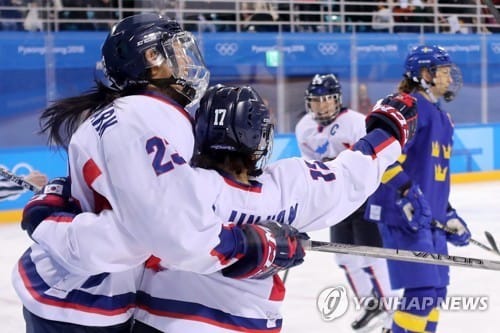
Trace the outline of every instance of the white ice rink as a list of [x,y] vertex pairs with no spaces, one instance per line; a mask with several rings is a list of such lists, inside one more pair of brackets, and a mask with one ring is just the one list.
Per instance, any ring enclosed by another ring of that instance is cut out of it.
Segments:
[[[335,266],[332,255],[318,252],[309,252],[305,264],[290,271],[287,282],[287,296],[283,310],[284,318],[284,327],[282,331],[286,333],[311,332],[333,332],[337,333],[352,332],[349,325],[356,315],[352,309],[352,304],[344,317],[328,322],[323,322],[316,307],[316,296],[324,289],[331,286],[347,285],[343,273]],[[490,271],[453,267],[451,273],[452,282],[449,291],[449,295],[460,296],[488,296],[488,309],[484,311],[442,311],[438,332],[455,333],[469,332],[488,333],[500,332],[500,271]],[[483,234],[485,230],[489,231],[500,241],[500,182],[453,185],[452,190],[452,203],[463,218],[467,221],[475,239],[487,243]],[[10,273],[18,257],[31,242],[17,224],[0,225],[0,320],[2,333],[24,333],[24,324],[21,312],[21,306],[11,286]],[[463,248],[450,247],[450,253],[459,255],[500,261],[500,256],[493,255],[473,245]],[[310,233],[311,238],[317,240],[328,240],[328,231]]]

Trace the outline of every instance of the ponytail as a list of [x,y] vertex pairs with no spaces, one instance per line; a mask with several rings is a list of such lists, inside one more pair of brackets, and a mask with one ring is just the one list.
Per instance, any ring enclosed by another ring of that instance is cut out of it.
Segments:
[[132,94],[131,90],[119,92],[110,88],[101,82],[96,80],[96,86],[87,92],[81,95],[62,99],[56,101],[43,111],[40,117],[40,134],[48,134],[48,144],[58,146],[67,149],[71,138],[82,122],[107,105],[111,103],[117,98],[123,96]]
[[398,86],[398,91],[401,92],[409,94],[414,92],[415,91],[422,90],[420,84],[407,77],[404,77],[400,82]]

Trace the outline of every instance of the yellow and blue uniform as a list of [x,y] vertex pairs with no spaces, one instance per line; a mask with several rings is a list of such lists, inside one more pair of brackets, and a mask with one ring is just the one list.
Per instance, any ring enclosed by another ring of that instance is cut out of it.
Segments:
[[[439,229],[424,228],[414,232],[409,231],[396,201],[400,196],[399,189],[409,182],[419,185],[425,198],[430,205],[433,219],[445,222],[450,191],[450,160],[452,149],[453,125],[448,113],[440,109],[439,105],[431,102],[418,92],[412,95],[417,99],[418,119],[416,135],[405,147],[399,161],[391,166],[386,172],[379,188],[369,199],[365,218],[378,223],[385,247],[448,254],[446,233]],[[438,300],[446,296],[446,288],[449,283],[449,267],[390,260],[388,262],[392,288],[396,289],[405,288],[403,300],[416,297],[418,306],[412,307],[401,305],[394,315],[393,332],[434,332],[436,328]]]

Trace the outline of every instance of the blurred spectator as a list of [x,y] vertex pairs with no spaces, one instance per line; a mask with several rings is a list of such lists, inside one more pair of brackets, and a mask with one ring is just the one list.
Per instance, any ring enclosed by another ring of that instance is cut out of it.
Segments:
[[112,9],[116,9],[116,7],[111,0],[90,0],[90,6],[97,9],[89,13],[89,18],[99,20],[109,20],[109,22],[100,22],[94,23],[94,29],[101,31],[106,31],[110,29],[115,22],[117,18],[116,12]]
[[233,32],[236,31],[236,24],[234,23],[236,20],[236,3],[232,1],[184,1],[184,8],[187,12],[184,17],[186,20],[199,21],[197,24],[184,24],[186,30],[195,31],[199,31]]
[[136,5],[137,11],[142,13],[149,12],[152,10],[162,15],[167,16],[173,19],[180,20],[180,15],[178,12],[180,4],[181,5],[179,0],[143,0],[139,1],[136,1]]
[[[483,23],[487,25],[484,32],[500,33],[500,22],[497,22],[496,18],[492,15],[488,7],[482,9],[482,13],[486,15],[487,15],[484,19]],[[500,9],[500,0],[492,0],[493,4],[496,8],[497,10]],[[481,3],[486,3],[484,2],[486,1],[482,0]]]
[[397,23],[394,29],[394,32],[398,33],[402,32],[406,33],[407,32],[416,32],[416,33],[420,32],[419,27],[411,24],[414,20],[412,16],[415,7],[410,4],[408,0],[400,0],[398,5],[394,6],[393,10],[394,16],[394,21]]
[[447,20],[449,24],[449,32],[453,34],[458,33],[462,33],[466,34],[468,33],[472,33],[472,29],[471,28],[467,28],[463,19],[458,17],[457,15],[451,15],[447,17]]
[[[417,2],[415,1],[413,2],[414,6],[413,12],[416,16],[414,17],[413,22],[417,23],[421,27],[423,27],[423,31],[425,33],[431,33],[438,32],[442,30],[440,26],[447,23],[444,17],[437,13],[437,19],[435,20],[436,15],[435,10],[435,0],[423,0]],[[437,30],[435,26],[437,20]],[[420,27],[419,31],[421,32],[422,30]]]
[[388,1],[378,2],[377,10],[373,13],[372,22],[372,30],[375,32],[391,32],[394,25],[394,19],[392,14],[392,10],[389,7]]
[[428,1],[426,0],[400,0],[398,5],[394,6],[393,10],[394,16],[394,21],[397,23],[394,32],[409,32],[413,33],[434,32],[433,24],[434,22],[434,7],[433,0]]
[[278,18],[276,19],[280,22],[281,30],[281,31],[285,32],[289,32],[292,31],[292,24],[291,24],[294,19],[292,13],[293,8],[291,5],[291,1],[289,2],[279,2],[276,4],[276,8],[278,13]]
[[[348,27],[347,32],[355,30],[357,32],[370,32],[371,30],[372,16],[371,12],[377,11],[377,5],[367,5],[355,4],[345,5],[345,11],[349,13],[346,16],[346,22],[356,23]],[[354,0],[350,2],[362,2],[366,3],[368,1],[360,0]]]
[[25,18],[23,24],[24,30],[29,31],[43,31],[43,23],[41,19],[40,20],[38,4],[36,2],[32,2],[28,4],[28,10]]
[[263,1],[244,2],[241,4],[242,20],[244,21],[244,25],[242,27],[242,31],[255,32],[277,32],[279,29],[278,25],[274,22],[278,19],[278,15],[272,6],[272,5],[262,0]]
[[366,115],[367,114],[372,110],[373,105],[368,93],[366,84],[362,83],[360,83],[358,89],[358,105],[357,110],[361,113]]
[[299,13],[298,16],[298,21],[300,22],[299,31],[312,32],[318,31],[318,27],[322,20],[321,11],[322,13],[322,6],[321,1],[315,0],[301,0],[300,3],[295,5],[296,9]]
[[0,10],[0,20],[1,24],[0,26],[0,30],[8,31],[23,30],[23,25],[22,20],[23,22],[24,12],[15,7],[23,6],[23,0],[0,0],[0,7],[13,7],[10,9]]
[[473,21],[473,16],[476,10],[475,7],[475,0],[438,0],[440,7],[440,13],[445,16],[450,24],[449,30],[451,33],[462,32],[471,32],[467,28],[468,25],[472,25]]
[[67,30],[71,31],[82,30],[94,30],[94,27],[92,23],[88,22],[87,9],[87,0],[62,0],[63,10],[59,14],[59,18],[65,21],[60,24],[60,30]]

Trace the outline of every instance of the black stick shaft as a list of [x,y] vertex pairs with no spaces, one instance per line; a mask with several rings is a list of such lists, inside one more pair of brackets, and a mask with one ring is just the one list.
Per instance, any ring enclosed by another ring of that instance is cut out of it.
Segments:
[[22,177],[18,176],[15,174],[5,169],[0,167],[0,176],[18,185],[23,187],[28,190],[34,192],[38,191],[40,188],[34,184],[31,183],[27,181]]

